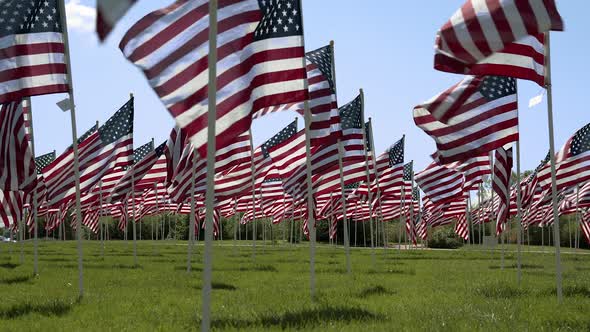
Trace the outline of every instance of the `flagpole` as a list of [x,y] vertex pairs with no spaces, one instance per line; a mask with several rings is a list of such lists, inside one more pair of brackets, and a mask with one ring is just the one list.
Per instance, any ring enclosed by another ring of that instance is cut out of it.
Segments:
[[[347,273],[350,274],[351,272],[350,245],[349,233],[347,220],[346,207],[346,200],[344,184],[343,163],[342,157],[344,148],[342,143],[340,139],[338,139],[338,152],[339,172],[341,191],[341,195],[343,220],[343,232],[346,261]],[[332,39],[330,42],[331,51],[332,75],[334,87],[335,94],[337,97],[337,84],[335,58],[335,44]]]
[[[414,246],[414,241],[413,239],[418,236],[416,235],[415,234],[415,224],[413,208],[414,200],[414,178],[413,163],[413,159],[411,162],[412,166],[411,175],[411,200],[410,215],[411,223],[410,227],[411,237],[411,245]],[[405,144],[405,139],[404,141],[404,146]]]
[[522,255],[521,241],[522,227],[522,212],[521,189],[521,169],[520,160],[521,154],[520,137],[516,142],[517,153],[516,158],[516,163],[517,171],[516,169],[517,176],[516,180],[517,188],[517,243],[517,279],[518,285],[520,288],[522,277],[521,265]]
[[[250,143],[251,155],[251,176],[252,198],[252,214],[253,212],[252,219],[253,232],[252,253],[252,259],[254,264],[256,261],[256,239],[257,235],[256,222],[256,204],[255,189],[256,183],[255,174],[256,168],[255,170],[254,152],[255,154],[253,139],[253,134],[251,128],[249,130]],[[246,230],[246,237],[247,235],[247,228]]]
[[190,273],[192,268],[192,254],[195,236],[195,227],[201,227],[196,225],[195,187],[196,175],[197,153],[196,149],[193,149],[192,155],[191,180],[190,202],[189,227],[189,231],[187,259],[187,273]]
[[216,147],[216,105],[217,83],[217,32],[218,28],[217,15],[217,0],[209,0],[209,35],[208,74],[209,78],[208,89],[208,129],[207,152],[207,183],[206,198],[205,243],[203,271],[202,300],[202,314],[201,331],[210,331],[211,321],[210,317],[211,309],[210,305],[212,286],[212,272],[213,230],[214,186]]
[[[308,100],[304,100],[304,104],[305,114],[304,112],[306,140],[306,178],[307,190],[308,226],[310,238],[310,294],[313,302],[315,299],[315,267],[316,233],[315,226],[314,205],[313,198],[312,175],[311,152],[311,139],[310,134],[312,118]],[[308,83],[307,78],[304,81],[304,86],[305,90],[308,90]],[[305,65],[305,57],[303,60]]]
[[562,303],[563,299],[562,288],[562,276],[560,252],[560,233],[557,197],[556,168],[554,134],[553,119],[553,107],[552,84],[551,75],[550,42],[550,32],[545,33],[546,55],[545,59],[546,71],[547,106],[548,124],[548,128],[550,151],[551,179],[552,203],[553,214],[554,224],[553,222],[555,252],[556,260],[556,282],[557,298],[559,303]]
[[104,240],[104,226],[103,222],[101,218],[102,214],[102,208],[103,204],[102,193],[102,187],[103,185],[102,178],[99,182],[99,220],[101,232],[101,257],[105,258],[104,257],[104,251],[105,247]]
[[69,85],[70,111],[72,139],[73,141],[72,147],[74,156],[74,171],[76,195],[76,207],[77,227],[76,231],[78,258],[78,268],[79,274],[78,278],[79,292],[79,297],[82,298],[84,294],[83,275],[83,263],[82,234],[81,230],[82,226],[81,203],[80,182],[79,154],[78,150],[77,133],[77,126],[75,109],[76,109],[74,94],[73,82],[70,57],[69,39],[67,25],[67,19],[65,9],[65,0],[58,0],[60,15],[62,22],[64,49],[64,55],[67,72],[66,74]]
[[[367,148],[367,141],[365,124],[364,119],[364,93],[363,89],[360,89],[361,105],[361,122],[363,137],[363,141],[365,152],[365,167],[366,175],[367,179],[368,197],[369,202],[373,201],[372,200],[372,191],[370,178],[369,161],[368,153]],[[372,258],[372,265],[374,270],[376,267],[376,263],[375,250],[373,236],[373,226],[372,209],[370,203],[369,205],[369,213],[370,235],[371,252]],[[374,146],[371,146],[371,149],[374,150]],[[372,135],[372,131],[371,129],[370,135]],[[374,172],[377,172],[376,168]],[[369,120],[369,124],[371,123]]]
[[[375,152],[375,148],[373,136],[372,125],[372,120],[369,116],[369,123],[371,123],[370,129],[370,133],[369,137],[371,148],[373,149],[373,153],[371,157],[372,162],[375,170],[375,178],[377,193],[376,201],[379,206],[379,216],[376,221],[375,239],[378,243],[378,239],[377,235],[379,227],[379,219],[381,219],[381,223],[383,223],[382,217],[382,213],[380,199],[381,201],[381,195],[379,181],[379,175],[377,169],[377,165]],[[364,92],[362,95],[363,102],[362,105],[363,112],[362,112],[364,120]],[[373,208],[370,206],[371,217]],[[405,139],[405,134],[404,137]]]
[[[33,191],[33,196],[32,213],[34,225],[34,275],[38,275],[38,220],[37,218],[38,202],[36,186]],[[34,160],[35,156],[34,131],[33,127],[32,108],[32,104],[31,99],[32,98],[28,97],[24,99],[28,105],[28,118],[30,131],[29,135],[31,150]]]

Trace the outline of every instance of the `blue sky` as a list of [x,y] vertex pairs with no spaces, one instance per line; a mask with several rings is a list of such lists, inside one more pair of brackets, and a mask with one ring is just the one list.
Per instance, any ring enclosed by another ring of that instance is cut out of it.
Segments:
[[[306,46],[307,50],[314,50],[334,39],[339,103],[343,104],[353,99],[361,88],[365,90],[366,116],[373,118],[376,149],[379,153],[406,134],[406,161],[415,160],[415,171],[423,169],[430,161],[429,155],[436,150],[433,141],[413,124],[412,108],[460,80],[462,76],[435,71],[432,67],[435,32],[465,0],[394,1],[368,0],[362,2],[349,0],[303,0]],[[102,123],[134,93],[136,100],[135,127],[135,147],[139,146],[154,138],[157,144],[166,139],[174,123],[139,71],[125,60],[118,48],[118,42],[132,24],[151,11],[168,4],[173,1],[139,1],[118,26],[105,44],[99,44],[94,34],[94,1],[76,0],[67,3],[79,135],[98,120]],[[590,23],[586,15],[590,7],[589,2],[560,0],[557,4],[566,25],[566,32],[552,33],[552,52],[555,132],[557,149],[577,129],[590,122],[590,115],[584,101],[590,90],[583,80],[590,76],[588,34]],[[534,168],[545,155],[548,147],[546,102],[529,110],[528,100],[541,92],[541,88],[533,83],[519,80],[520,124],[523,170]],[[64,95],[33,97],[33,115],[37,156],[55,149],[59,153],[71,144],[71,138],[69,114],[61,112],[55,105]],[[255,121],[253,128],[255,145],[261,143],[291,121],[296,115],[292,113],[280,113]]]

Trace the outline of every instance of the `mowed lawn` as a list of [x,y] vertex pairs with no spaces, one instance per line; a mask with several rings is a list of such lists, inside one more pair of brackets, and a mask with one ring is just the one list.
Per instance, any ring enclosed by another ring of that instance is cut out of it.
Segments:
[[[377,250],[374,268],[370,249],[352,249],[353,275],[346,274],[343,248],[319,245],[316,258],[317,299],[312,302],[309,295],[309,248],[305,245],[258,245],[254,262],[250,242],[243,241],[236,247],[228,241],[215,243],[212,308],[214,330],[285,330],[384,331],[403,330],[444,331],[473,330],[533,331],[546,330],[590,330],[590,255],[582,250],[577,254],[563,254],[564,302],[558,306],[555,294],[554,255],[549,247],[546,253],[533,252],[541,248],[524,249],[522,286],[517,286],[515,253],[506,254],[506,268],[501,269],[500,252],[480,251],[479,247],[456,250],[413,250],[407,251]],[[9,243],[0,244],[0,331],[45,330],[108,331],[199,330],[201,308],[201,274],[203,246],[197,245],[191,274],[187,272],[186,242],[158,241],[141,241],[138,246],[139,266],[134,267],[132,242],[115,241],[106,243],[105,257],[101,257],[100,242],[84,241],[84,272],[86,296],[78,302],[76,242],[40,242],[40,275],[32,277],[32,243],[27,242],[25,249],[25,264],[19,265],[20,245],[14,244],[10,255]]]

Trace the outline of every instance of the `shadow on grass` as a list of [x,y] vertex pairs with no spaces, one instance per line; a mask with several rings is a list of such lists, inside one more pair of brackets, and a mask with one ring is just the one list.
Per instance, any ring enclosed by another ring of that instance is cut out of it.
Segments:
[[[179,271],[185,271],[186,273],[187,267],[186,265],[182,266],[176,266],[175,265],[174,270]],[[198,266],[191,266],[191,272],[202,272],[202,268]]]
[[6,263],[4,263],[0,264],[0,268],[10,269],[14,269],[20,265],[18,264],[16,264],[8,262]]
[[515,298],[523,296],[527,294],[525,290],[512,286],[500,283],[494,283],[481,286],[474,289],[474,293],[479,296],[492,299],[504,299]]
[[[102,269],[106,270],[115,269],[142,269],[144,268],[140,265],[128,264],[116,264],[110,265],[96,264],[92,264],[84,263],[83,268],[86,269]],[[75,264],[60,264],[59,267],[66,268],[77,269],[79,265]]]
[[371,269],[366,273],[371,274],[392,274],[411,275],[416,275],[416,271],[413,269],[395,269],[375,270]]
[[4,284],[8,285],[22,283],[26,283],[32,280],[33,277],[30,275],[26,276],[20,276],[9,278],[4,279],[0,280],[0,284]]
[[[567,297],[573,297],[578,296],[583,297],[590,298],[590,289],[588,286],[584,285],[566,285],[564,286],[563,287],[563,295]],[[557,292],[555,288],[551,288],[543,292],[543,295],[557,296]]]
[[[215,290],[221,290],[234,291],[238,289],[234,286],[233,285],[219,282],[212,282],[212,289]],[[193,286],[193,288],[198,289],[202,289],[202,285],[197,285]]]
[[[543,269],[544,267],[543,265],[531,264],[521,264],[521,269],[525,269],[523,270],[530,269]],[[511,265],[507,265],[503,268],[508,269],[517,269],[517,264],[513,264]],[[501,266],[499,265],[491,265],[487,268],[492,269],[501,269]]]
[[39,261],[46,262],[70,262],[76,258],[69,258],[71,259],[63,258],[39,258]]
[[263,316],[257,319],[249,320],[234,319],[212,320],[212,328],[234,328],[241,329],[255,327],[289,329],[287,328],[303,329],[326,324],[326,322],[330,322],[349,323],[355,321],[365,321],[383,319],[382,316],[360,308],[338,307],[321,307],[321,308],[290,312],[279,315],[271,315]]
[[380,285],[376,285],[378,286],[368,287],[363,289],[358,295],[358,297],[363,298],[365,298],[377,295],[392,295],[396,293],[387,289]]
[[[243,266],[236,268],[232,268],[226,270],[233,271],[250,271],[271,272],[278,272],[278,269],[271,265],[256,265],[252,266]],[[225,270],[227,269],[222,269]]]
[[69,303],[62,300],[51,300],[51,301],[44,303],[39,304],[25,303],[14,305],[10,307],[6,308],[0,308],[0,318],[5,319],[15,319],[29,314],[34,313],[40,314],[46,316],[62,316],[70,312],[72,308],[75,303]]

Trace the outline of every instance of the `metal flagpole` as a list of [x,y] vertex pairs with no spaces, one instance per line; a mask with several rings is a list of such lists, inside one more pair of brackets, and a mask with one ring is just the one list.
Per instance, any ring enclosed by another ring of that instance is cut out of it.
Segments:
[[[339,174],[340,178],[342,211],[343,219],[343,232],[346,261],[347,273],[350,274],[351,272],[350,246],[350,242],[347,218],[346,209],[346,200],[344,184],[343,165],[342,154],[343,156],[344,149],[343,145],[340,139],[337,140],[338,147],[339,169]],[[335,54],[334,41],[330,41],[331,52],[332,74],[334,85],[335,94],[337,95],[337,86],[335,58]]]
[[[361,123],[362,127],[363,141],[365,152],[365,166],[367,186],[368,190],[369,212],[370,236],[372,263],[373,269],[377,268],[376,267],[376,263],[375,250],[373,236],[373,224],[372,211],[370,203],[372,200],[372,191],[370,177],[369,163],[367,147],[367,141],[365,124],[364,119],[364,93],[363,89],[360,89],[361,105]],[[372,131],[368,135],[372,135]],[[371,124],[370,119],[369,120],[369,124]],[[373,146],[370,147],[374,150]],[[377,172],[376,168],[374,172]]]
[[104,257],[105,244],[104,241],[104,225],[102,219],[101,220],[102,214],[102,208],[103,204],[102,193],[102,187],[103,183],[101,179],[99,182],[99,220],[101,231],[101,257]]
[[[255,176],[255,168],[254,155],[253,134],[251,128],[249,130],[250,141],[251,155],[251,175],[252,197],[252,209],[253,213],[252,220],[253,231],[252,254],[252,259],[254,264],[256,261],[256,239],[257,235],[256,222],[256,217],[255,186],[256,188],[255,181],[256,181]],[[247,231],[246,234],[247,237]]]
[[[34,275],[38,275],[38,220],[37,216],[38,204],[38,200],[36,188],[33,191],[33,196],[32,215],[34,222]],[[35,153],[34,134],[32,112],[32,106],[31,99],[32,98],[28,97],[24,99],[27,103],[28,109],[28,117],[30,132],[30,137],[31,151],[34,159],[35,157]]]
[[72,137],[73,142],[72,146],[74,157],[74,172],[76,195],[76,209],[77,225],[76,229],[78,260],[78,270],[79,274],[78,278],[79,292],[79,297],[82,298],[84,294],[83,277],[83,261],[82,236],[82,223],[81,204],[80,181],[79,154],[78,150],[77,133],[74,92],[70,56],[69,39],[67,25],[67,21],[65,9],[65,0],[58,0],[60,15],[62,22],[64,49],[64,55],[67,72],[66,74],[69,85],[70,113]]
[[405,184],[402,179],[402,188],[401,192],[400,211],[399,226],[398,235],[398,253],[401,253],[401,239],[402,235],[403,225],[405,222],[405,215],[403,212],[405,208]]
[[576,224],[575,243],[575,251],[574,251],[576,254],[579,248],[579,231],[580,227],[579,208],[579,193],[580,187],[578,183],[576,193]]
[[562,289],[562,276],[560,252],[560,232],[557,199],[556,168],[554,135],[553,120],[553,113],[551,71],[550,48],[550,34],[548,31],[545,35],[546,55],[545,59],[546,71],[547,106],[550,153],[551,173],[552,206],[554,223],[553,223],[556,264],[556,285],[558,302],[561,303],[563,298]]
[[[411,223],[410,228],[411,232],[411,236],[412,240],[415,236],[417,237],[417,235],[413,235],[415,234],[415,224],[413,208],[414,206],[414,177],[413,164],[413,160],[410,162],[412,163],[411,178],[411,202],[410,213]],[[413,247],[413,240],[411,244]],[[404,143],[405,145],[405,140]]]
[[[195,228],[200,226],[196,226],[196,218],[195,195],[196,167],[197,161],[197,151],[194,147],[192,157],[191,178],[190,206],[189,225],[189,237],[188,241],[187,262],[187,273],[191,273],[192,263],[192,254],[195,236]],[[207,167],[211,166],[208,163]]]
[[[305,114],[304,112],[306,140],[306,173],[307,195],[307,205],[308,211],[307,216],[310,239],[310,293],[312,301],[315,300],[315,265],[316,235],[313,197],[312,176],[311,151],[311,139],[310,135],[312,118],[308,100],[304,101]],[[308,90],[308,84],[307,79],[304,79],[305,90]],[[303,58],[304,66],[306,60]]]
[[[376,228],[375,233],[376,231],[375,237],[377,243],[378,241],[377,233],[379,228],[379,219],[382,225],[383,224],[382,215],[381,204],[380,199],[381,201],[381,195],[379,181],[379,176],[377,170],[376,155],[374,151],[371,157],[372,161],[375,171],[375,178],[377,193],[376,201],[379,207],[379,216],[376,221]],[[369,138],[371,147],[375,151],[374,146],[375,148],[372,129],[372,120],[369,116],[369,123],[371,123],[370,129],[370,133]],[[362,115],[364,120],[364,92],[362,95]],[[372,208],[370,207],[371,217],[372,215]],[[372,202],[370,199],[370,205]],[[405,134],[404,137],[405,139]]]
[[[490,213],[490,238],[494,237],[495,240],[494,223],[495,216],[494,201],[494,192],[493,188],[494,178],[494,154],[492,150],[489,154],[491,171],[490,180]],[[490,253],[493,257],[493,252],[491,244],[490,247]],[[485,236],[485,231],[484,234]]]
[[207,187],[206,194],[205,247],[203,269],[202,304],[202,316],[201,331],[210,331],[211,320],[210,318],[211,308],[210,304],[212,288],[212,262],[213,240],[213,213],[215,193],[214,192],[215,161],[216,153],[216,105],[217,83],[217,27],[217,0],[209,0],[209,35],[208,74],[209,78],[208,89],[208,129],[207,152]]
[[[160,213],[159,208],[159,198],[158,194],[157,183],[154,183],[154,187],[156,200],[156,221],[156,225],[158,225]],[[157,239],[157,227],[156,229],[156,241]],[[153,232],[153,221],[152,223],[152,234]],[[154,249],[156,246],[156,242],[154,242]]]
[[137,223],[136,216],[137,212],[135,204],[135,189],[134,184],[135,186],[134,169],[134,165],[131,170],[131,188],[132,206],[133,218],[132,216],[133,236],[134,258],[134,266],[136,267],[138,266],[137,255],[137,243],[136,234],[137,236],[136,227],[136,221]]
[[520,286],[522,278],[522,273],[521,269],[522,263],[522,241],[521,237],[523,232],[522,231],[522,212],[521,189],[521,168],[520,162],[521,152],[520,139],[516,141],[517,154],[516,157],[516,163],[517,171],[516,169],[517,176],[516,180],[517,190],[517,246],[517,277],[518,285]]

